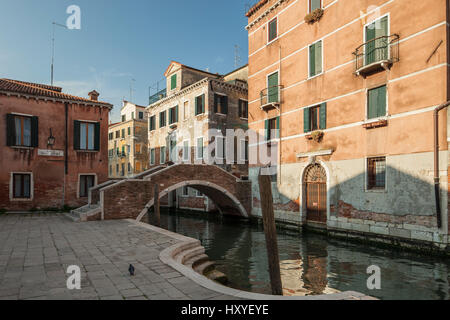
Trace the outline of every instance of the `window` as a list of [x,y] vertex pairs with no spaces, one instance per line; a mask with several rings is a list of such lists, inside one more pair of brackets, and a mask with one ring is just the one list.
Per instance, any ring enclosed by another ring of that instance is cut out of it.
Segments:
[[153,116],[149,118],[149,131],[154,131],[156,129],[155,126],[155,116]]
[[171,76],[171,90],[174,90],[177,86],[177,75],[175,74]]
[[114,136],[113,133],[109,133],[108,135],[108,139],[111,140],[113,140]]
[[126,120],[126,115],[122,115],[122,122],[125,122]]
[[203,154],[204,150],[203,141],[203,137],[199,137],[198,139],[197,137],[197,147],[196,158],[199,159],[199,160],[204,158]]
[[278,83],[279,85],[278,78],[278,72],[276,72],[271,74],[267,77],[268,93],[268,103],[272,103],[279,102],[279,90]]
[[135,150],[136,154],[140,154],[141,152],[141,144],[135,144]]
[[116,139],[120,138],[120,132],[118,129],[115,133]]
[[111,164],[109,167],[109,174],[112,175],[113,168]]
[[228,113],[228,97],[224,95],[216,94],[214,94],[214,111],[215,113],[224,114],[224,115]]
[[279,137],[279,117],[274,118],[265,120],[265,127],[266,141],[270,141],[271,140]]
[[386,171],[386,157],[376,157],[374,158],[367,158],[367,190],[385,189]]
[[368,103],[367,118],[370,119],[386,116],[387,95],[386,94],[386,86],[382,86],[377,88],[369,90],[368,93]]
[[119,171],[119,164],[116,164],[116,172],[118,175]]
[[7,145],[10,146],[37,147],[38,147],[38,117],[22,116],[10,114],[7,114]]
[[129,172],[133,171],[131,169],[131,163],[128,163],[128,172]]
[[141,163],[138,161],[136,161],[135,165],[136,171],[137,173],[141,172]]
[[183,143],[183,161],[189,161],[190,157],[190,153],[189,140],[185,140]]
[[244,119],[248,119],[248,101],[244,100],[239,100],[238,111],[239,117]]
[[243,162],[247,162],[248,160],[248,141],[246,140],[240,140],[240,161]]
[[188,119],[189,113],[189,101],[185,101],[184,103],[183,114],[184,120]]
[[321,1],[322,0],[309,0],[309,11],[310,13],[317,9],[318,9],[322,8]]
[[74,120],[74,150],[80,150],[99,151],[100,143],[100,124],[98,123],[83,122]]
[[183,187],[182,190],[182,195],[185,196],[189,196],[189,191],[188,187]]
[[121,165],[121,176],[124,176],[125,174],[125,165],[123,162]]
[[153,147],[150,151],[150,164],[153,165],[155,164],[155,150]]
[[377,20],[370,24],[365,27],[365,59],[366,65],[379,61],[385,60],[389,58],[389,40],[387,39],[388,33],[388,15]]
[[160,148],[160,164],[164,164],[166,161],[166,147],[164,146]]
[[144,116],[143,112],[139,112],[139,119],[143,119],[144,117]]
[[134,112],[132,112],[131,115],[131,119],[132,119],[136,118],[134,116]]
[[128,136],[132,135],[131,134],[131,127],[128,127]]
[[216,144],[215,148],[216,152],[216,158],[219,159],[225,159],[225,145],[226,145],[225,141],[225,137],[221,136],[217,136],[216,139]]
[[89,189],[93,187],[95,184],[95,175],[80,175],[79,188],[79,198],[88,197],[88,193]]
[[31,199],[31,174],[27,173],[14,173],[13,176],[13,192],[12,194],[14,199]]
[[166,111],[162,111],[164,112],[160,112],[159,119],[159,127],[162,128],[166,126]]
[[203,195],[200,191],[196,190],[195,189],[196,193],[196,197],[203,197]]
[[174,107],[169,109],[169,125],[173,124],[174,123],[178,122],[178,106],[176,106]]
[[277,18],[276,18],[272,20],[268,23],[268,42],[270,42],[276,39],[277,37],[277,27],[278,21],[277,23]]
[[121,138],[125,138],[125,129],[122,129],[121,132]]
[[326,129],[326,115],[327,111],[325,102],[320,105],[304,109],[304,132],[306,133],[317,130],[322,130]]
[[204,94],[195,98],[195,115],[197,115],[205,113],[205,96]]
[[312,77],[318,75],[322,73],[322,40],[321,40],[309,46],[309,77]]

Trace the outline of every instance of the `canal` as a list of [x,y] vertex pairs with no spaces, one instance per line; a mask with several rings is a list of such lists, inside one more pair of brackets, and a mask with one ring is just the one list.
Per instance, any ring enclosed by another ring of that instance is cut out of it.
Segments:
[[[418,253],[404,252],[334,239],[315,233],[278,230],[278,242],[284,295],[313,295],[351,290],[356,291],[382,299],[421,299],[450,300],[449,285],[450,259],[428,256]],[[200,240],[211,260],[216,262],[216,268],[227,275],[230,287],[250,292],[270,294],[270,284],[263,226],[252,224],[247,220],[220,216],[215,214],[198,213],[187,211],[161,209],[161,227],[174,232]],[[371,264],[381,268],[381,290],[370,290],[366,287],[369,275],[366,271]]]

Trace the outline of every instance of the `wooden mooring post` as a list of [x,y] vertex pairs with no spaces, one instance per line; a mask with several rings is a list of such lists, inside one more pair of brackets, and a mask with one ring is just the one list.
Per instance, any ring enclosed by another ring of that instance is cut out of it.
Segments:
[[160,209],[159,190],[159,185],[157,184],[155,184],[154,189],[154,206],[155,224],[156,226],[160,227]]
[[272,293],[274,295],[283,295],[280,268],[276,229],[273,206],[273,201],[270,175],[262,175],[260,171],[258,179],[259,183],[260,195],[264,229],[266,242],[269,269]]

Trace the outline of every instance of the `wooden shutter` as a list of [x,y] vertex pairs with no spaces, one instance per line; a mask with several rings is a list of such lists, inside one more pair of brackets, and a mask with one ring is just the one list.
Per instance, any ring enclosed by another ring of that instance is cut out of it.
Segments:
[[175,89],[177,85],[177,75],[175,74],[171,76],[171,90]]
[[268,77],[268,101],[269,103],[274,102],[279,102],[278,97],[278,72],[276,72]]
[[277,37],[277,20],[276,18],[270,22],[269,23],[269,42],[273,40]]
[[15,119],[13,114],[7,114],[7,123],[6,127],[7,131],[7,146],[14,146],[15,144]]
[[205,111],[205,95],[204,93],[201,97],[201,113],[204,113]]
[[319,116],[320,120],[319,128],[322,130],[326,129],[327,123],[326,117],[327,113],[327,107],[326,103],[322,103],[320,106]]
[[366,27],[366,43],[365,47],[366,65],[373,63],[375,60],[375,50],[374,52],[375,46],[375,41],[370,41],[376,38],[376,31],[375,26],[376,26],[375,22]]
[[377,89],[378,93],[377,106],[377,117],[382,117],[386,115],[386,102],[387,98],[386,93],[386,86],[382,86]]
[[368,119],[372,119],[377,117],[378,111],[378,93],[379,95],[378,89],[373,89],[369,91],[368,96],[368,109],[367,116],[368,114]]
[[219,98],[217,94],[214,94],[214,113],[217,113],[218,111],[218,100]]
[[310,108],[305,108],[304,111],[304,132],[306,133],[311,131],[310,124]]
[[315,46],[313,45],[311,45],[309,49],[310,51],[309,57],[310,61],[309,60],[310,69],[310,73],[309,75],[310,77],[315,75],[315,65],[316,67],[315,60]]
[[74,137],[73,135],[74,143],[74,150],[80,150],[80,121],[74,120]]
[[223,96],[222,99],[223,99],[222,112],[224,114],[228,114],[228,96]]
[[278,138],[280,138],[280,119],[279,115],[276,119],[276,127],[277,131],[276,136]]
[[99,151],[100,149],[100,123],[98,122],[94,124],[94,149],[95,151]]
[[265,140],[267,141],[269,140],[270,130],[269,123],[269,119],[266,119],[265,122]]
[[31,118],[31,147],[38,147],[39,143],[38,132],[39,132],[38,123],[38,117],[34,116],[32,117]]
[[315,74],[320,74],[322,71],[322,41],[318,41],[314,46],[315,46]]

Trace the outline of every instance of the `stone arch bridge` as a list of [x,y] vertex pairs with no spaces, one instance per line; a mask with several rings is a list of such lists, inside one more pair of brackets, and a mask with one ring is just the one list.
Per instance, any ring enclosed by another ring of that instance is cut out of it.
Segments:
[[154,191],[155,185],[159,185],[160,198],[177,189],[186,186],[196,189],[210,198],[221,212],[225,214],[249,217],[251,213],[251,181],[243,180],[214,165],[178,164],[176,165],[155,167],[132,178],[123,180],[111,180],[90,189],[88,205],[77,210],[81,221],[94,220],[127,219],[128,218],[140,220],[154,204]]

